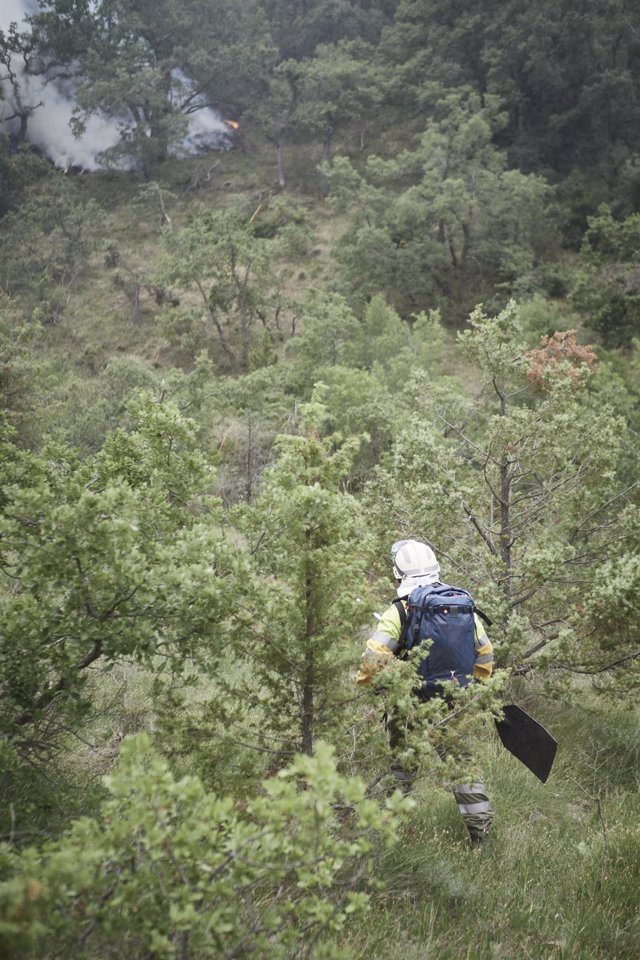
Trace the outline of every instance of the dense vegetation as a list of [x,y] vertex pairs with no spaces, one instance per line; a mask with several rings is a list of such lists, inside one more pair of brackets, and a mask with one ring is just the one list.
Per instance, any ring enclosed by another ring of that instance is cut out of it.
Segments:
[[[41,0],[31,19],[0,33],[0,103],[15,116],[0,145],[0,948],[10,958],[364,957],[369,958],[636,958],[640,952],[639,867],[640,510],[637,441],[640,424],[640,42],[633,5],[611,0],[592,3],[448,0]],[[393,792],[381,713],[394,701],[411,713],[411,666],[392,671],[372,693],[355,689],[353,675],[375,612],[392,597],[387,548],[402,535],[430,539],[447,580],[467,586],[491,617],[498,670],[483,691],[461,692],[454,714],[431,706],[409,743],[421,773],[412,799]],[[76,97],[75,132],[97,111],[118,122],[123,136],[92,173],[64,174],[29,146],[30,122],[38,109],[25,78],[47,70],[64,79]],[[491,720],[502,702],[519,702],[547,724],[561,743],[552,776],[544,787],[499,746]],[[483,773],[497,811],[491,849],[471,850],[446,785],[472,762]],[[188,117],[213,107],[239,126],[216,151],[186,155]]]

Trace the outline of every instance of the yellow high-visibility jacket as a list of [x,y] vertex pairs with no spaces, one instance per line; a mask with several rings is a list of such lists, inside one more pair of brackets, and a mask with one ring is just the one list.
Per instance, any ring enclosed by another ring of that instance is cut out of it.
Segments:
[[[356,678],[356,683],[363,686],[371,683],[374,677],[395,655],[398,650],[401,631],[401,619],[397,604],[394,603],[388,607],[379,620],[376,631],[367,642]],[[481,620],[476,613],[474,617],[475,623],[474,639],[476,658],[473,673],[474,678],[485,681],[491,676],[493,665],[493,647],[487,635]],[[403,604],[407,607],[407,600],[403,599]]]

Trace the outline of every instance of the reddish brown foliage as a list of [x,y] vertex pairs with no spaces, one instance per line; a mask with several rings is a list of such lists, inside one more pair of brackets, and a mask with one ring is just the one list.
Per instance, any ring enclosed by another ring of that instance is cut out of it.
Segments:
[[597,356],[593,348],[576,342],[576,329],[561,332],[557,331],[551,336],[542,337],[539,347],[530,351],[525,355],[531,360],[528,375],[529,384],[536,390],[548,389],[550,375],[558,372],[575,382],[588,370],[593,370],[597,362]]

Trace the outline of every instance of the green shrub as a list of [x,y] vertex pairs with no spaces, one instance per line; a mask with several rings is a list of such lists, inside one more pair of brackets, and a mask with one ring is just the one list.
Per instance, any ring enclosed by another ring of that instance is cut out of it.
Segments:
[[231,957],[344,957],[334,942],[350,916],[367,908],[369,875],[368,854],[375,836],[392,842],[399,814],[413,804],[396,792],[383,809],[365,797],[364,783],[339,777],[330,747],[319,743],[315,758],[298,756],[289,768],[263,784],[261,794],[245,803],[209,794],[195,776],[175,780],[166,761],[153,752],[148,735],[142,734],[124,741],[120,768],[106,780],[110,794],[96,819],[78,819],[64,837],[42,849],[28,848],[18,857],[6,849],[0,855],[0,944],[9,956],[102,956],[105,947],[121,956],[165,958]]

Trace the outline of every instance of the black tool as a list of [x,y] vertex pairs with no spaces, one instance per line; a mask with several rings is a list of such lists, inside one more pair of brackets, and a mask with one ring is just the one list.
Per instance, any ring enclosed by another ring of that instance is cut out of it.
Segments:
[[503,707],[503,718],[496,721],[496,728],[502,743],[508,751],[518,759],[544,783],[548,779],[556,754],[558,743],[552,735],[540,724],[514,703]]

